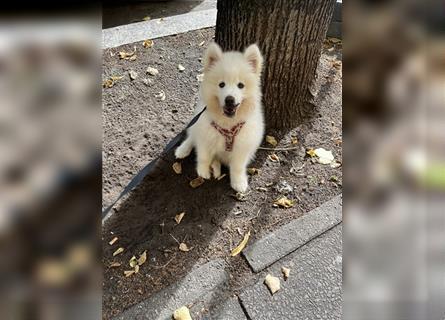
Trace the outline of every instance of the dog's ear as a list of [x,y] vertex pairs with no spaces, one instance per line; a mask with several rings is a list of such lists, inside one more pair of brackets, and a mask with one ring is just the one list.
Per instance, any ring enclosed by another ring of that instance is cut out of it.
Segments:
[[261,73],[262,69],[263,62],[263,58],[259,49],[257,45],[253,44],[246,48],[244,52],[244,56],[252,68],[254,73],[258,75]]
[[204,71],[207,72],[215,63],[221,59],[223,53],[219,45],[214,42],[209,45],[209,46],[206,51],[204,57]]

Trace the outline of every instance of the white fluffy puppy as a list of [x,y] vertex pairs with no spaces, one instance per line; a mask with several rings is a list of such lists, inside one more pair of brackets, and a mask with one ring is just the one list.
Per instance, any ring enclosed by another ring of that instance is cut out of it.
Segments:
[[262,140],[264,132],[264,122],[261,101],[261,75],[263,59],[257,45],[251,45],[243,52],[223,52],[216,43],[211,43],[204,56],[204,76],[200,91],[201,101],[195,113],[199,113],[206,105],[207,108],[196,123],[188,129],[186,139],[176,150],[174,155],[178,158],[186,158],[195,146],[197,154],[197,174],[206,179],[211,178],[211,169],[215,178],[221,175],[221,163],[229,167],[231,185],[233,189],[239,192],[245,192],[248,187],[246,168],[248,164],[253,158]]

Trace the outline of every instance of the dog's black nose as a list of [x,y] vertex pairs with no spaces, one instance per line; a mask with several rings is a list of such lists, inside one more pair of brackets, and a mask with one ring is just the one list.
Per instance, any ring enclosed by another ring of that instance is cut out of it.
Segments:
[[228,96],[225,98],[225,102],[226,106],[234,106],[235,104],[235,98],[232,96]]

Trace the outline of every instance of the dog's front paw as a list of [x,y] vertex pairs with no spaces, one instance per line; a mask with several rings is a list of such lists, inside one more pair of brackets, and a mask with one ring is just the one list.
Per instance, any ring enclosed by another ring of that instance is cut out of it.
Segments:
[[248,182],[247,177],[237,177],[239,178],[232,179],[231,182],[231,186],[235,191],[243,193],[247,191],[248,187]]
[[201,177],[205,179],[209,179],[211,178],[211,174],[210,167],[208,166],[202,165],[198,165],[197,170],[197,174]]
[[190,150],[184,146],[182,145],[175,150],[175,157],[178,159],[183,159],[187,157],[190,153]]

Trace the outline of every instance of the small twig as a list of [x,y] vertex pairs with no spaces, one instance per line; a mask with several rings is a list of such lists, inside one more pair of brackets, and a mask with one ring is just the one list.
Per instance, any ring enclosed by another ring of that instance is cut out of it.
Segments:
[[272,148],[262,147],[257,148],[260,150],[275,151],[287,151],[300,149],[300,147],[296,147],[282,148]]
[[161,266],[153,266],[154,269],[162,269],[164,268],[170,264],[172,260],[173,261],[176,256],[176,254],[174,254],[174,256],[165,264]]
[[169,234],[175,241],[179,246],[180,242],[171,234]]

